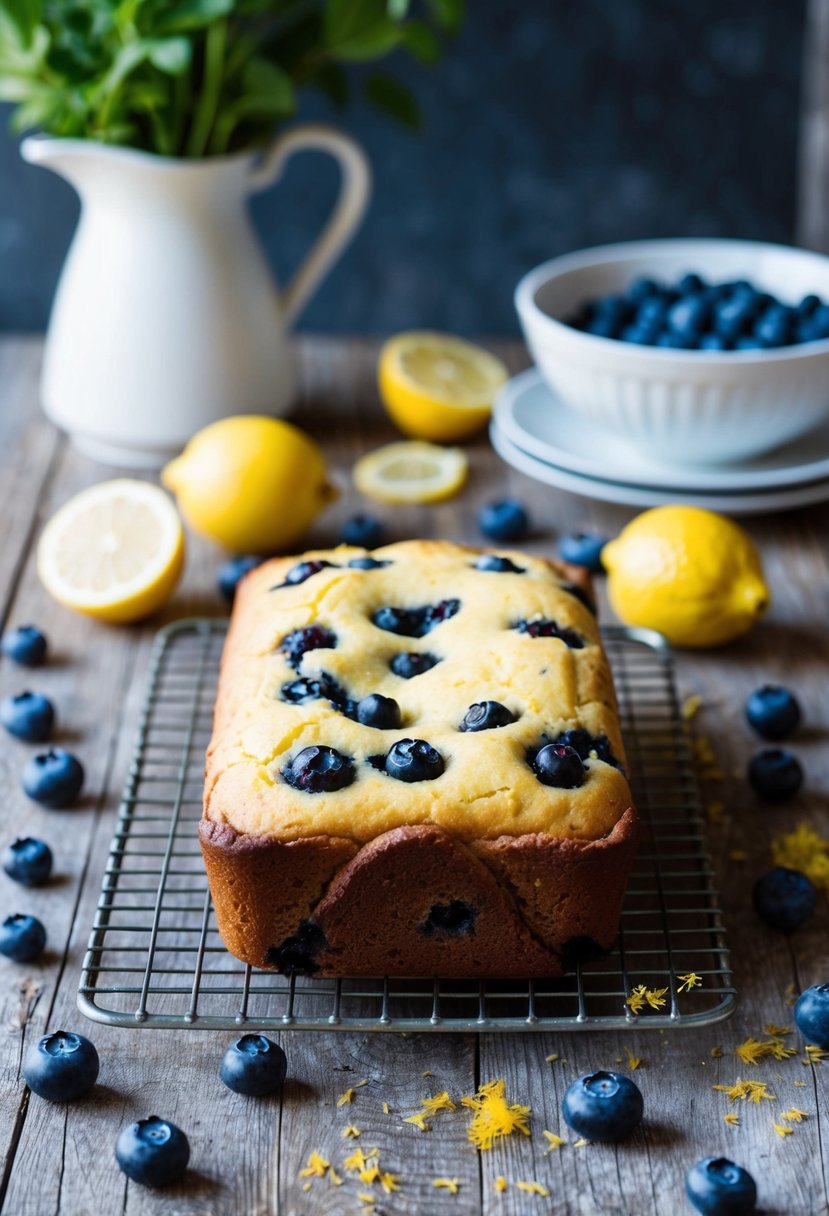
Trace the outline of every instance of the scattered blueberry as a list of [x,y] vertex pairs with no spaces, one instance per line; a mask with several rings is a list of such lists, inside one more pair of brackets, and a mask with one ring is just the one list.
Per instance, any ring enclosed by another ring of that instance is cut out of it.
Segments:
[[309,746],[299,752],[282,773],[288,784],[301,791],[311,793],[333,792],[344,788],[353,782],[355,775],[353,761],[333,748],[325,746]]
[[274,590],[282,587],[300,585],[316,574],[326,568],[331,568],[335,564],[323,559],[316,559],[299,562],[289,569],[282,584],[277,585]]
[[97,1051],[91,1041],[82,1035],[67,1031],[57,1031],[41,1038],[28,1052],[22,1073],[27,1085],[37,1096],[54,1103],[71,1102],[83,1096],[93,1087],[98,1077],[100,1064]]
[[46,843],[40,840],[28,837],[18,837],[7,846],[3,854],[3,869],[7,876],[26,887],[35,887],[43,884],[50,876],[53,864],[52,851]]
[[823,1050],[829,1050],[829,984],[812,985],[802,993],[796,1002],[794,1015],[797,1026],[808,1042],[817,1046]]
[[0,722],[10,734],[26,742],[38,743],[46,741],[52,732],[55,716],[52,703],[42,694],[26,691],[0,700]]
[[747,720],[754,730],[764,738],[771,740],[781,740],[793,732],[799,724],[801,717],[800,706],[794,695],[788,690],[779,686],[765,685],[751,693],[747,701],[745,709]]
[[566,745],[548,744],[539,749],[532,759],[532,768],[541,783],[551,787],[567,789],[577,788],[583,784],[585,777],[584,765],[576,750]]
[[21,914],[13,914],[4,918],[0,926],[0,954],[16,962],[25,963],[33,961],[41,954],[46,942],[46,932],[41,922],[33,916]]
[[753,888],[753,901],[755,909],[763,921],[772,928],[784,933],[791,933],[802,925],[811,915],[816,905],[817,893],[815,886],[803,872],[783,867],[775,867],[757,879]]
[[274,1093],[283,1085],[287,1070],[287,1060],[284,1052],[278,1044],[260,1034],[246,1034],[229,1045],[221,1063],[219,1073],[221,1081],[234,1092],[248,1096],[259,1097]]
[[371,549],[376,548],[383,544],[385,540],[385,532],[382,524],[375,517],[365,514],[357,514],[345,522],[341,534],[340,539],[343,544]]
[[399,729],[402,723],[402,717],[400,707],[396,700],[379,694],[370,694],[360,700],[356,708],[357,720],[363,725],[379,729]]
[[221,566],[217,573],[217,584],[221,595],[229,604],[233,603],[238,585],[244,576],[261,564],[263,558],[253,555],[248,555],[231,558]]
[[457,614],[461,602],[457,599],[443,600],[436,604],[412,609],[386,606],[379,609],[372,615],[372,621],[378,628],[402,636],[416,638],[422,637],[444,621]]
[[784,749],[770,748],[761,751],[753,757],[748,766],[748,780],[755,793],[762,799],[769,802],[782,802],[794,796],[800,789],[803,779],[802,767],[796,757]]
[[441,776],[445,769],[445,763],[439,752],[424,740],[404,739],[394,744],[387,754],[385,760],[385,772],[391,776],[408,783],[431,780]]
[[525,573],[525,569],[516,565],[508,558],[492,554],[485,554],[478,558],[475,563],[475,569],[482,572],[487,572],[510,573],[521,574]]
[[61,749],[51,749],[31,758],[23,770],[22,785],[25,793],[34,801],[51,809],[60,809],[68,806],[78,797],[84,781],[84,769],[76,757]]
[[592,1141],[613,1141],[629,1135],[641,1122],[644,1110],[644,1101],[638,1086],[626,1076],[610,1072],[598,1071],[580,1077],[570,1085],[562,1102],[562,1114],[567,1124],[580,1136]]
[[464,732],[475,732],[503,727],[510,724],[516,720],[515,715],[504,705],[496,701],[486,701],[472,704],[467,711],[460,725],[459,729]]
[[409,679],[424,673],[432,668],[441,661],[438,657],[430,653],[405,652],[394,655],[390,662],[390,670],[396,675],[402,678]]
[[19,627],[2,635],[0,642],[0,651],[18,664],[29,667],[39,666],[44,661],[47,650],[47,638],[36,626],[28,625]]
[[386,567],[392,564],[389,560],[379,560],[368,556],[358,557],[349,560],[347,564],[348,568],[367,570]]
[[526,537],[529,531],[529,519],[525,509],[518,501],[506,499],[486,504],[480,510],[478,517],[479,528],[484,536],[496,542],[505,543],[521,541]]
[[562,560],[573,565],[581,566],[594,573],[600,573],[603,569],[601,558],[602,549],[607,542],[605,537],[594,533],[575,533],[562,535],[559,542],[559,555]]
[[745,1169],[723,1157],[710,1157],[697,1162],[689,1171],[686,1177],[686,1193],[689,1201],[702,1216],[747,1216],[756,1210],[757,1191],[755,1181]]
[[532,638],[557,638],[565,642],[568,647],[574,649],[580,649],[584,647],[584,639],[574,630],[564,627],[560,627],[555,621],[541,619],[529,621],[522,620],[514,627],[520,632],[526,634]]
[[173,1123],[153,1115],[122,1128],[116,1142],[115,1154],[118,1165],[131,1180],[141,1185],[151,1187],[163,1187],[180,1179],[186,1170],[190,1154],[190,1147],[186,1135]]
[[323,626],[308,626],[293,631],[284,637],[278,649],[281,653],[285,654],[289,664],[297,671],[305,653],[312,650],[334,648],[337,643],[335,633]]

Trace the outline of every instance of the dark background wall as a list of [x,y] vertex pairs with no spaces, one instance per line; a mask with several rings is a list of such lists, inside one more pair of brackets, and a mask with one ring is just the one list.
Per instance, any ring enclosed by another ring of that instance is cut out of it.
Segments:
[[[344,117],[332,116],[361,138],[375,166],[376,186],[370,213],[357,240],[302,317],[301,328],[346,332],[385,332],[403,327],[430,326],[468,333],[514,332],[511,290],[521,273],[548,256],[585,245],[646,236],[725,235],[788,241],[793,238],[797,128],[805,0],[766,4],[751,0],[500,0],[470,0],[468,25],[433,76],[401,63],[401,71],[420,92],[424,115],[423,133],[412,136],[358,105]],[[21,163],[0,111],[0,330],[41,329],[78,210],[71,189],[49,173]],[[275,268],[283,279],[320,226],[337,186],[334,165],[310,154],[295,161],[278,188],[255,200],[255,216]],[[322,101],[310,98],[304,117],[332,118]]]

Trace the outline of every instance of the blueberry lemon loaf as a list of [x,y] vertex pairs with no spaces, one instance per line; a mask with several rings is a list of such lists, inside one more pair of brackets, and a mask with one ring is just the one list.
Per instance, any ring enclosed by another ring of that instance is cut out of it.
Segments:
[[265,563],[249,574],[239,588],[224,655],[207,766],[201,842],[221,936],[233,955],[259,967],[322,975],[553,976],[583,949],[610,948],[617,932],[620,909],[637,842],[637,820],[626,778],[612,678],[600,641],[585,576],[572,568],[515,552],[485,553],[442,542],[415,541],[386,546],[371,553],[348,547]]

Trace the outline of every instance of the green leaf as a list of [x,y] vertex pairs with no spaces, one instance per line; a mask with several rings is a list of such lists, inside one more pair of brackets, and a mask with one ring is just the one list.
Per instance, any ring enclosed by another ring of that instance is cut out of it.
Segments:
[[387,12],[389,17],[395,21],[402,21],[407,17],[410,7],[410,0],[387,0]]
[[232,12],[235,6],[234,0],[180,0],[168,9],[158,21],[153,32],[160,34],[178,33],[203,29]]
[[154,41],[151,45],[149,51],[149,59],[154,66],[166,74],[176,76],[187,70],[192,60],[192,44],[189,39],[180,36]]
[[17,30],[24,48],[28,48],[31,44],[36,28],[41,20],[42,6],[40,0],[2,0],[0,8]]
[[395,119],[402,124],[414,130],[419,130],[421,123],[421,115],[417,100],[411,90],[396,78],[386,73],[377,72],[367,77],[362,88],[367,100],[379,110]]
[[464,22],[466,13],[466,7],[465,0],[427,0],[434,20],[448,33],[457,33]]
[[387,15],[385,0],[328,0],[325,15],[325,32],[326,46],[330,54],[341,60],[353,62],[363,62],[382,57],[401,44],[404,29]]
[[402,43],[416,61],[428,67],[434,66],[440,59],[442,52],[441,44],[433,29],[424,23],[417,21],[411,21],[403,29]]

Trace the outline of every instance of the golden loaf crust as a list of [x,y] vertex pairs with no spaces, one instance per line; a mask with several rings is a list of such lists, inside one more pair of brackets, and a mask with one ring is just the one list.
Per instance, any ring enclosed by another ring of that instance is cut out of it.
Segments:
[[[580,570],[502,549],[522,573],[480,571],[474,567],[480,552],[445,542],[415,541],[388,545],[370,555],[389,564],[366,571],[346,566],[366,551],[346,547],[267,562],[247,576],[239,588],[225,651],[207,765],[201,839],[220,931],[230,950],[254,965],[331,974],[557,975],[570,942],[587,938],[606,950],[612,943],[639,830],[623,769],[591,752],[580,788],[555,789],[539,782],[527,757],[544,742],[576,728],[607,740],[614,760],[625,763],[613,685],[594,615],[582,601],[587,577]],[[293,705],[280,692],[292,679],[333,677],[354,701],[374,692],[396,699],[402,710],[402,728],[382,731],[359,724],[322,698]],[[310,745],[331,746],[354,761],[356,779],[344,789],[319,794],[293,788],[283,777],[294,756]],[[402,738],[424,739],[442,754],[446,771],[435,779],[405,784],[370,763]],[[458,611],[421,638],[402,637],[371,622],[381,607],[416,608],[458,599]],[[487,699],[502,702],[517,716],[507,727],[467,733],[457,729],[470,705]],[[335,646],[309,650],[293,667],[279,647],[286,635],[309,626],[325,627],[337,637]],[[388,663],[400,651],[429,652],[441,661],[411,680],[393,674]],[[471,907],[471,922],[461,931],[425,931],[431,907]],[[302,559],[333,563],[297,585],[284,585],[286,573]],[[559,637],[531,636],[517,625],[551,619],[578,648]],[[367,923],[386,920],[373,939]],[[411,890],[400,890],[405,873],[412,873]]]

